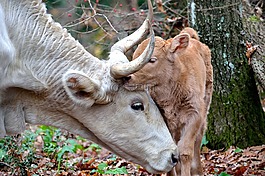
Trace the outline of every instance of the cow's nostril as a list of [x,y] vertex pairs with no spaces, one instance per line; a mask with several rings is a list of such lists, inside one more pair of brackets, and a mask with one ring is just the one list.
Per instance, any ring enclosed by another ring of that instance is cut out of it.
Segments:
[[172,158],[172,163],[175,164],[177,164],[179,160],[178,156],[177,156],[173,154],[172,153],[171,160]]
[[131,78],[131,76],[127,76],[123,78],[124,82],[128,82]]

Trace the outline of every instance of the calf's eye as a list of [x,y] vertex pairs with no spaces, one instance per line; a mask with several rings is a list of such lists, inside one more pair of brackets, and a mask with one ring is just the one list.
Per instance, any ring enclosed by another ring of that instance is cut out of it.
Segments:
[[149,61],[151,63],[155,63],[157,60],[157,58],[155,57],[151,57]]
[[139,110],[143,111],[144,110],[144,106],[143,103],[139,102],[135,102],[137,103],[133,103],[131,106],[132,109],[135,110],[139,111]]

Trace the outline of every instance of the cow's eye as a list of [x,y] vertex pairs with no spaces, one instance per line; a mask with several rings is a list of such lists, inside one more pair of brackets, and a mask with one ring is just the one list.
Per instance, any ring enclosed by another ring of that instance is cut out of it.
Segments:
[[132,104],[131,107],[133,109],[139,111],[139,110],[143,111],[144,110],[144,106],[143,103],[139,102],[136,102]]
[[157,60],[157,58],[155,57],[151,57],[153,58],[150,58],[149,62],[151,63],[155,63]]

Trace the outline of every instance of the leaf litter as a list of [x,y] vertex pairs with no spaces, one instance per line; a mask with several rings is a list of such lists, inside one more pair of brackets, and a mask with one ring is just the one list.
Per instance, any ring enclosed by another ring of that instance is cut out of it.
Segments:
[[[26,148],[22,152],[18,152],[23,142],[23,135],[18,137],[13,144],[19,146],[16,150],[12,146],[5,151],[0,147],[0,176],[18,175],[35,176],[39,175],[50,176],[86,176],[113,175],[152,176],[153,174],[148,173],[145,169],[138,165],[127,161],[120,157],[119,157],[105,149],[100,147],[96,144],[61,130],[60,136],[61,140],[55,139],[53,136],[52,141],[56,141],[56,147],[52,146],[53,151],[49,153],[45,149],[44,137],[42,133],[38,134],[34,139],[33,146]],[[203,165],[204,176],[227,176],[231,175],[236,176],[248,176],[250,175],[265,176],[265,145],[260,146],[254,146],[243,149],[232,147],[226,150],[211,150],[204,146],[202,147],[201,158]],[[31,162],[29,163],[24,161],[26,160]],[[28,157],[32,157],[31,161]],[[60,157],[58,160],[58,153]]]

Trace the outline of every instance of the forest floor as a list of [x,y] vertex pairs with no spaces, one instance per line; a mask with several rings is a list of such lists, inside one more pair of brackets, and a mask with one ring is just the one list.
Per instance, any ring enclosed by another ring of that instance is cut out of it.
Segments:
[[[26,176],[48,175],[65,176],[83,176],[114,175],[152,176],[142,168],[138,165],[134,164],[114,155],[108,151],[99,147],[99,146],[79,137],[73,135],[58,129],[43,126],[38,129],[28,130],[22,135],[18,137],[10,137],[0,141],[0,176],[9,176],[13,175]],[[204,146],[202,149],[201,159],[204,166],[204,171],[205,175],[227,176],[232,175],[234,176],[251,175],[265,176],[265,145],[260,146],[254,146],[246,149],[242,149],[231,147],[227,150],[211,150]]]

